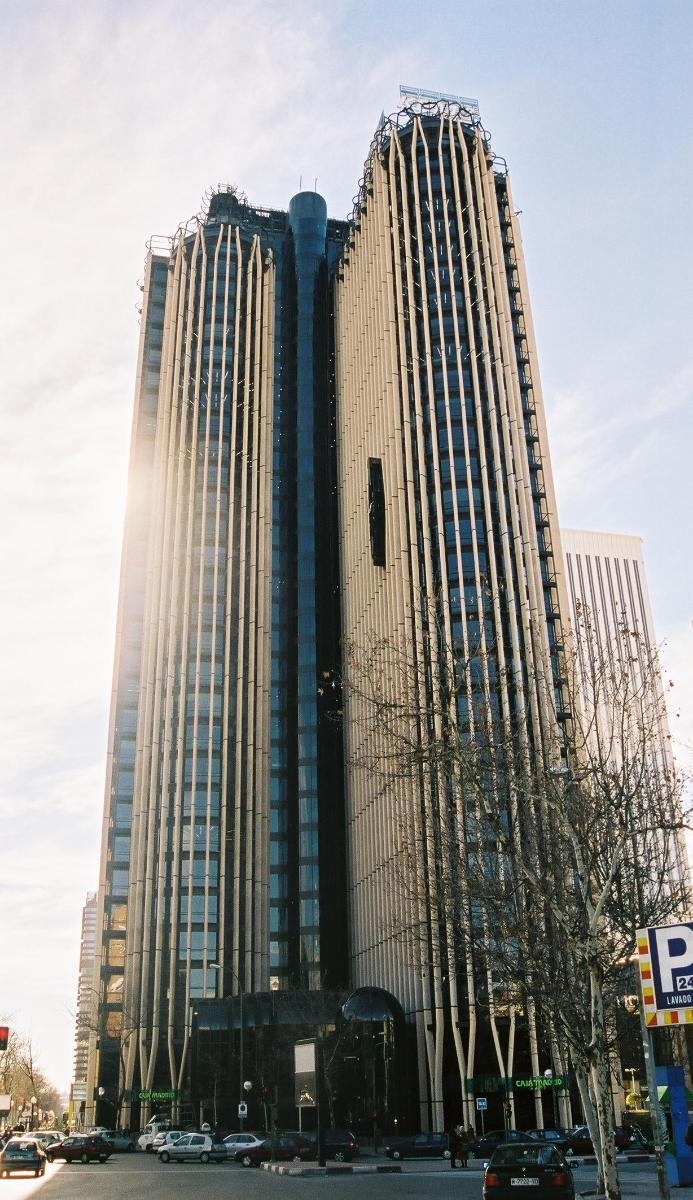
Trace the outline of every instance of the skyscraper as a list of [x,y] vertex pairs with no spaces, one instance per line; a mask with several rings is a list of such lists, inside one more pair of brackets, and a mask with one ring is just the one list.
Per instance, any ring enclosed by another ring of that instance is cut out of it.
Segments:
[[[561,532],[572,624],[575,633],[578,669],[586,707],[594,716],[594,735],[615,759],[624,755],[623,737],[634,732],[625,728],[622,711],[617,708],[621,730],[614,731],[613,693],[603,690],[596,698],[592,672],[607,669],[617,675],[626,672],[631,680],[631,701],[637,717],[632,722],[641,738],[648,731],[650,779],[639,788],[644,800],[651,790],[671,786],[673,795],[675,771],[670,729],[666,709],[657,642],[648,590],[642,538],[630,535],[563,528]],[[687,857],[682,833],[676,834],[663,851],[663,865],[672,881],[679,884],[688,874]],[[638,711],[641,706],[648,718],[643,722]]]
[[72,1111],[71,1121],[79,1121],[86,1108],[86,1102],[89,1037],[94,1025],[97,998],[94,991],[94,969],[96,945],[96,893],[90,891],[86,897],[82,918],[76,1018],[75,1025],[75,1047],[73,1073],[73,1079],[70,1096]]
[[[534,742],[542,740],[562,714],[558,659],[565,599],[555,501],[521,238],[505,162],[493,154],[475,102],[419,92],[406,94],[401,111],[380,122],[367,161],[345,251],[335,311],[343,637],[361,647],[387,637],[411,647],[422,712],[433,711],[442,678],[440,658],[451,646],[470,664],[453,716],[464,736],[480,698],[495,721],[512,717]],[[397,995],[417,1033],[421,1120],[442,1129],[444,1092],[461,1097],[465,1124],[474,1118],[471,1080],[482,1073],[504,1079],[516,1072],[521,1047],[506,1009],[480,1002],[483,973],[473,962],[455,963],[454,930],[446,928],[427,881],[440,869],[439,814],[425,779],[414,789],[409,778],[384,791],[382,780],[352,766],[368,718],[357,694],[350,703],[346,725],[348,864],[352,983],[377,983]],[[403,838],[419,849],[403,902],[401,879]],[[531,679],[554,676],[555,698],[536,695]],[[418,916],[406,918],[396,909],[404,902],[418,907]],[[538,1075],[535,1043],[524,1069]],[[401,936],[408,924],[418,926],[415,937]],[[396,697],[396,678],[383,684]]]
[[[329,221],[321,196],[300,192],[284,212],[256,208],[234,189],[215,191],[203,212],[166,243],[152,243],[147,260],[115,664],[98,912],[101,1032],[91,1040],[89,1084],[126,1097],[157,1092],[183,1093],[189,1063],[191,1006],[198,1000],[262,990],[375,985],[395,994],[415,1031],[421,1123],[441,1128],[445,1089],[471,1106],[469,1079],[481,1069],[505,1077],[514,1071],[512,1043],[488,1000],[485,1043],[477,1027],[478,983],[471,963],[446,971],[414,945],[403,947],[393,933],[393,844],[402,823],[436,829],[426,796],[400,790],[383,804],[375,781],[352,767],[360,713],[350,701],[343,726],[331,719],[341,644],[397,633],[413,646],[435,689],[439,632],[472,655],[471,689],[459,698],[459,720],[468,722],[478,693],[495,716],[511,710],[538,739],[561,711],[557,658],[565,602],[550,464],[519,231],[504,161],[493,155],[474,100],[408,91],[398,112],[379,123],[350,222]],[[534,667],[557,680],[550,713],[526,680]],[[432,910],[426,917],[430,938],[444,938]]]
[[99,902],[102,1032],[92,1041],[91,1081],[113,1093],[182,1089],[187,1063],[190,1003],[199,998],[300,984],[313,989],[340,982],[346,973],[342,784],[337,726],[327,719],[315,685],[319,659],[334,661],[337,643],[333,410],[329,376],[328,274],[341,249],[345,225],[327,220],[325,203],[315,192],[296,195],[287,213],[256,209],[232,189],[213,193],[204,214],[181,229],[168,245],[151,245],[147,260],[114,679]]

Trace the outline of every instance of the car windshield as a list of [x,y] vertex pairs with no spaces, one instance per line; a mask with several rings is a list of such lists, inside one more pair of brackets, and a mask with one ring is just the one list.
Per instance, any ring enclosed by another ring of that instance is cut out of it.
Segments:
[[5,1149],[6,1155],[18,1157],[26,1155],[34,1155],[36,1152],[36,1146],[34,1142],[29,1141],[27,1142],[12,1142],[8,1143]]
[[533,1145],[529,1144],[499,1147],[494,1153],[491,1162],[493,1166],[551,1165],[561,1165],[561,1159],[557,1150],[552,1146]]

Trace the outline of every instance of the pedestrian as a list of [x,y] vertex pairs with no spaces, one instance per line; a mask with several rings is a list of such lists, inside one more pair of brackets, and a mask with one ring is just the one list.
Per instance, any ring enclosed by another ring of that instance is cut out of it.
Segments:
[[449,1136],[450,1162],[451,1169],[456,1169],[457,1165],[457,1159],[461,1156],[462,1148],[462,1140],[460,1136],[460,1126],[456,1125],[452,1130]]
[[457,1128],[457,1133],[459,1141],[459,1148],[458,1155],[462,1168],[467,1168],[470,1150],[470,1146],[468,1138],[463,1126],[460,1124]]

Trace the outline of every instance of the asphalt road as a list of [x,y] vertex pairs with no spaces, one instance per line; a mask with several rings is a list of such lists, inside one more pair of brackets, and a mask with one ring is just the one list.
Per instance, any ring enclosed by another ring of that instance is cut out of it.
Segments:
[[[16,1176],[0,1181],[0,1200],[7,1196],[17,1200],[119,1200],[172,1200],[185,1197],[192,1200],[232,1200],[236,1196],[245,1200],[452,1200],[481,1200],[482,1164],[473,1162],[468,1169],[453,1170],[436,1162],[404,1162],[402,1175],[355,1174],[346,1176],[290,1177],[271,1174],[261,1169],[245,1169],[234,1164],[160,1164],[152,1155],[113,1155],[106,1164],[48,1164],[44,1179]],[[657,1193],[654,1163],[642,1164],[625,1164],[622,1169],[623,1200],[656,1200]],[[575,1170],[576,1191],[585,1195],[595,1194],[595,1167],[580,1167]]]

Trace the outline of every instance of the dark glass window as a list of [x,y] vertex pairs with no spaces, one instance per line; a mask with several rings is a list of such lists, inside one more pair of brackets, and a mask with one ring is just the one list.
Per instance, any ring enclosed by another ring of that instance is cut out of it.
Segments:
[[368,487],[370,540],[373,565],[386,566],[385,549],[385,508],[384,485],[382,463],[380,459],[370,458],[368,465],[369,474]]

